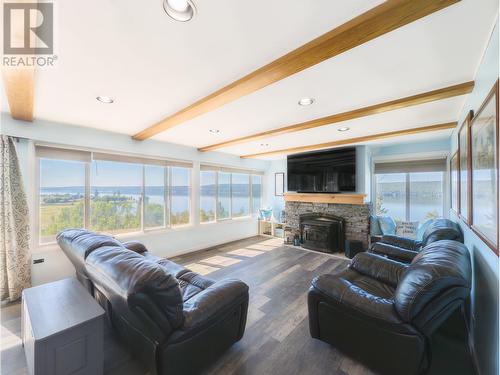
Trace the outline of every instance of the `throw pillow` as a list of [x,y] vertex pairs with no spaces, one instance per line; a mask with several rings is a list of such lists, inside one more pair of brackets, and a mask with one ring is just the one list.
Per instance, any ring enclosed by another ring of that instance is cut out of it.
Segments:
[[411,239],[416,239],[419,222],[417,221],[411,222],[413,221],[398,221],[396,224],[396,235],[399,236]]
[[396,225],[395,220],[390,217],[386,216],[379,216],[378,219],[381,231],[382,231],[383,235],[395,235]]
[[383,234],[381,229],[380,227],[379,218],[376,216],[372,215],[371,217],[370,215],[370,235],[373,236],[379,236]]

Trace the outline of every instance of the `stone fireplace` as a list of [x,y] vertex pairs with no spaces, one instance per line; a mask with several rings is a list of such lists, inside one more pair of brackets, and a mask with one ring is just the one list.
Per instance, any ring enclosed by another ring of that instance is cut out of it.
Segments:
[[[319,203],[292,201],[286,201],[285,206],[285,218],[286,222],[285,233],[285,239],[293,240],[294,236],[301,236],[301,215],[310,214],[317,216],[325,215],[340,218],[344,220],[344,232],[345,240],[350,241],[354,240],[361,241],[365,249],[368,249],[369,239],[370,221],[371,207],[371,203],[355,204],[323,203]],[[316,230],[315,236],[321,236]],[[341,249],[344,249],[344,245],[342,245]]]

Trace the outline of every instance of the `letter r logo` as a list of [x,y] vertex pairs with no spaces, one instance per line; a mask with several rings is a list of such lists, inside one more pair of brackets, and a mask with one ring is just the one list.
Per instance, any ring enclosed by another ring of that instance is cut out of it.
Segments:
[[4,54],[21,55],[25,54],[34,55],[53,54],[53,3],[4,3],[4,17],[3,21],[4,28],[3,32],[4,36]]

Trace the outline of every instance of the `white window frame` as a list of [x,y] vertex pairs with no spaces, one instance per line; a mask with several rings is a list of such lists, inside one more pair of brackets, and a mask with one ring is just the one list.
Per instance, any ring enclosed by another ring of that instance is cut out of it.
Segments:
[[[199,190],[200,191],[199,198],[200,203],[199,207],[200,223],[202,225],[222,222],[230,220],[237,220],[250,218],[258,215],[258,212],[254,212],[253,207],[253,190],[252,177],[256,176],[260,177],[260,182],[261,190],[260,201],[262,204],[263,194],[263,173],[243,170],[237,170],[231,171],[231,168],[215,167],[212,169],[204,169],[200,168],[199,175],[200,175]],[[202,222],[201,219],[201,173],[204,171],[213,171],[215,174],[216,194],[215,199],[216,206],[215,213],[215,218],[214,220]],[[249,196],[248,195],[249,213],[243,216],[233,217],[233,174],[235,173],[240,174],[244,174],[248,176]],[[229,217],[225,218],[219,218],[218,206],[219,200],[219,173],[225,173],[229,174],[230,183],[229,184],[229,198],[230,203],[229,212]]]
[[[115,235],[118,237],[125,236],[134,233],[145,233],[169,230],[175,230],[179,228],[191,226],[193,222],[193,215],[191,211],[193,195],[193,182],[192,173],[194,169],[191,162],[183,161],[171,161],[167,159],[146,158],[115,153],[105,153],[111,157],[123,158],[125,163],[127,158],[134,159],[136,164],[140,164],[142,168],[142,181],[140,202],[141,218],[140,231],[135,231],[125,232]],[[150,228],[145,228],[144,218],[145,210],[145,169],[146,165],[158,165],[162,165],[164,172],[164,199],[165,203],[164,214],[164,225],[160,227]],[[189,204],[188,208],[189,216],[189,223],[173,226],[171,218],[171,171],[172,167],[188,168],[189,178],[188,194]],[[48,159],[48,157],[40,157],[35,150],[34,159],[35,187],[33,203],[36,212],[33,216],[33,244],[35,248],[38,248],[55,245],[55,241],[42,243],[40,234],[41,222],[40,212],[41,206],[40,183],[41,171],[40,164],[42,159]],[[84,228],[90,230],[90,200],[92,183],[91,178],[91,167],[94,160],[93,155],[96,152],[101,153],[101,150],[96,151],[92,150],[76,149],[70,147],[49,145],[41,144],[34,147],[52,147],[57,153],[59,148],[61,151],[70,153],[87,152],[91,154],[90,161],[82,161],[85,170],[84,209]],[[71,159],[52,157],[49,159],[64,161],[71,161]]]
[[[400,162],[431,159],[445,159],[446,170],[443,171],[443,180],[442,184],[443,192],[443,217],[448,218],[449,216],[449,209],[450,205],[449,201],[450,197],[449,190],[449,154],[438,151],[436,152],[429,152],[413,154],[403,154],[395,156],[394,155],[373,157],[371,161],[371,200],[373,204],[373,214],[377,216],[376,209],[377,187],[375,168],[375,164],[386,162]],[[408,221],[409,215],[409,174],[407,173],[406,182],[405,211],[405,220]]]

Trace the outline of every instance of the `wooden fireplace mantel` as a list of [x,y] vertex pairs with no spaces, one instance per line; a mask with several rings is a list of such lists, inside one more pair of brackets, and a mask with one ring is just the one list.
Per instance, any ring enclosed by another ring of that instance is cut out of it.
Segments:
[[366,194],[334,194],[312,193],[284,193],[284,200],[286,201],[301,202],[320,203],[350,204],[356,205],[360,205],[364,204]]

